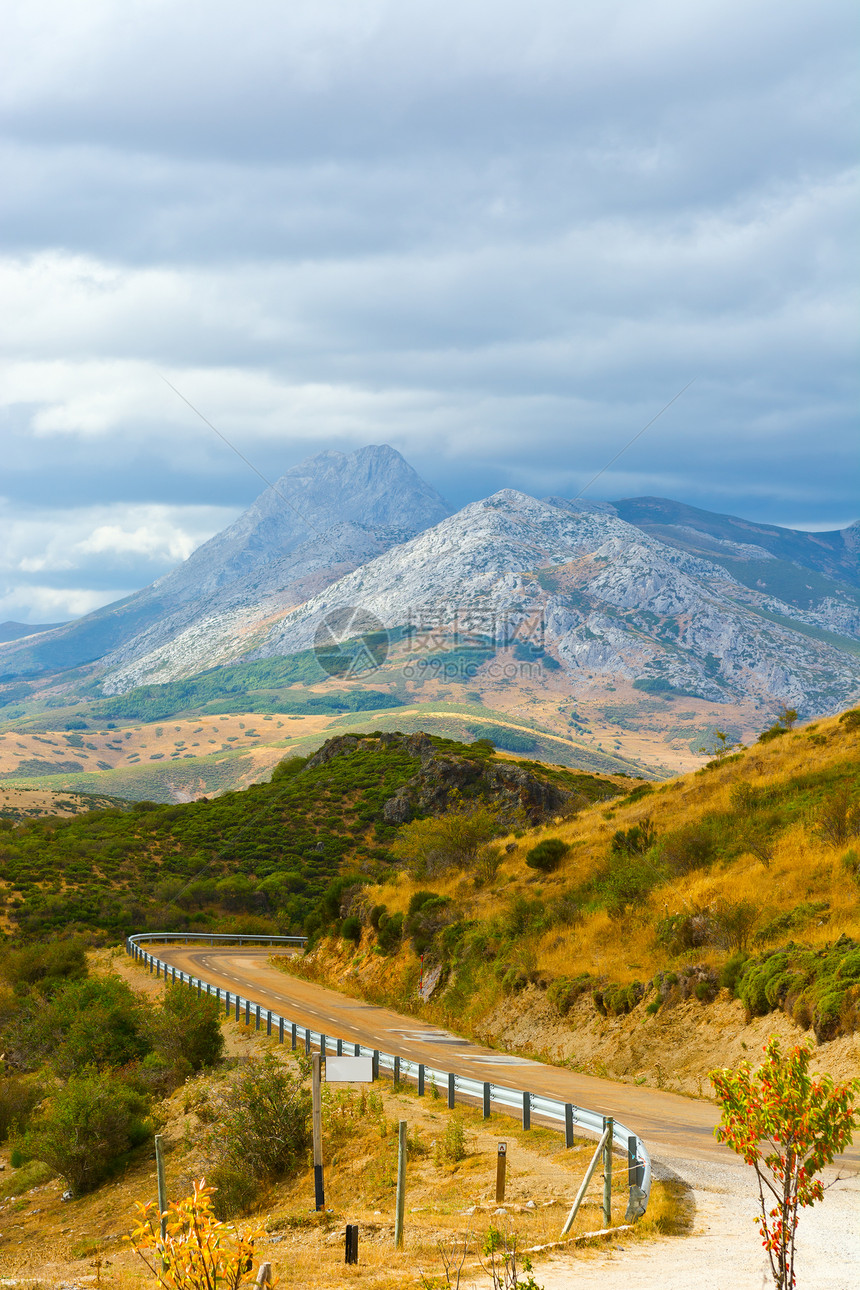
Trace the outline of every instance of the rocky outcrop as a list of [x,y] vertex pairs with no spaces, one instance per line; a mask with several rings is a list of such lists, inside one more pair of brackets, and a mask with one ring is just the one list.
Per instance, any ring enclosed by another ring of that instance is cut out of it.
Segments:
[[511,827],[519,823],[537,824],[576,808],[582,803],[580,798],[518,765],[489,758],[485,755],[462,755],[443,749],[427,734],[419,732],[407,735],[382,733],[376,736],[342,735],[329,740],[308,761],[307,768],[314,769],[366,747],[397,747],[420,762],[419,770],[383,805],[383,818],[390,824],[404,824],[417,815],[439,814],[460,801],[479,800],[494,807]]

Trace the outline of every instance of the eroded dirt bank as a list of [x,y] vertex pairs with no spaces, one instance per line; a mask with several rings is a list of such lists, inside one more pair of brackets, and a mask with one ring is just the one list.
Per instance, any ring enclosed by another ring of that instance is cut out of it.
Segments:
[[325,942],[305,957],[291,961],[291,969],[329,986],[375,1002],[386,1003],[428,1021],[443,1024],[475,1040],[513,1054],[536,1057],[590,1074],[710,1098],[709,1073],[715,1067],[734,1066],[746,1058],[755,1063],[769,1034],[777,1033],[786,1045],[804,1040],[813,1046],[813,1070],[829,1073],[838,1081],[860,1075],[860,1036],[855,1034],[817,1045],[812,1030],[805,1032],[779,1011],[746,1020],[743,1005],[725,989],[709,1004],[693,997],[663,1006],[655,1016],[647,1013],[645,1000],[626,1015],[602,1017],[587,994],[578,999],[562,1018],[542,988],[532,985],[516,994],[498,997],[482,1016],[455,1015],[446,1008],[444,991],[425,1002],[418,993],[414,966],[401,955],[389,958],[340,942]]

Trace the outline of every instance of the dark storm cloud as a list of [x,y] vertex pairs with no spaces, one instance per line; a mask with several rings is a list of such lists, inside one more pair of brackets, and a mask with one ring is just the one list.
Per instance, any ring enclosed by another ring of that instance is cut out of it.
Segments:
[[[0,87],[5,255],[0,263],[3,469],[0,488],[19,543],[32,543],[7,606],[54,578],[93,596],[146,581],[258,491],[258,482],[162,383],[163,372],[272,478],[315,449],[391,441],[455,504],[511,483],[537,493],[575,492],[694,375],[696,384],[594,487],[595,498],[656,492],[759,519],[837,526],[857,514],[853,376],[857,345],[853,224],[857,208],[852,7],[837,3],[660,2],[410,3],[254,0],[250,5],[82,0],[74,4],[12,3]],[[48,575],[51,514],[73,553],[71,568]],[[124,528],[111,504],[141,506]]]

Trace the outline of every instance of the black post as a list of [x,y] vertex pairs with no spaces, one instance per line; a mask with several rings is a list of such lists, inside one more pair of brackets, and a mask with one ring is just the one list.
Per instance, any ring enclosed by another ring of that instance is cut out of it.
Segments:
[[565,1103],[565,1146],[571,1149],[574,1145],[574,1134],[573,1105],[570,1103]]
[[258,1031],[260,1030],[261,1017],[261,1006],[258,1004],[255,1009],[255,1030]]
[[245,1006],[245,1024],[247,1027],[250,1023],[250,1014],[251,1006],[250,1001],[246,999]]
[[345,1263],[355,1265],[358,1263],[358,1225],[353,1225],[347,1224],[345,1232]]
[[291,1023],[291,1050],[295,1051],[297,1047],[297,1027],[296,1023]]
[[319,1050],[323,1060],[325,1059],[327,1046],[327,1037],[325,1034],[321,1034],[320,1039],[320,1048]]
[[336,1054],[339,1057],[343,1055],[343,1041],[340,1037],[337,1039]]
[[448,1073],[448,1108],[452,1110],[455,1106],[456,1078],[454,1073]]
[[358,1043],[354,1043],[354,1056],[361,1056],[361,1045]]
[[309,1028],[305,1028],[305,1052],[307,1056],[311,1053],[311,1032]]
[[420,1062],[418,1066],[417,1089],[418,1096],[425,1096],[425,1065]]
[[400,1074],[401,1060],[399,1056],[395,1055],[394,1059],[393,1078],[393,1082],[396,1086],[400,1081]]
[[483,1082],[483,1117],[485,1120],[490,1118],[491,1112],[491,1084],[488,1082]]
[[526,1130],[530,1129],[531,1101],[531,1096],[529,1092],[523,1092],[522,1117],[522,1128]]
[[240,996],[236,993],[235,1000],[235,1020],[240,1022],[241,1018],[241,1005]]
[[379,1077],[379,1050],[374,1049],[372,1055],[372,1079],[376,1081]]
[[231,998],[229,990],[225,990],[225,1012],[227,1017],[229,1017],[231,1012]]

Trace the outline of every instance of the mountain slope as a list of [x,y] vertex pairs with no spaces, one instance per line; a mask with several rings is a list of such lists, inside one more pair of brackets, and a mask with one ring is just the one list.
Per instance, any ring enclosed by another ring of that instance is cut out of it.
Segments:
[[295,604],[362,563],[451,513],[449,506],[412,469],[395,450],[385,445],[365,447],[351,454],[324,452],[296,466],[265,492],[233,524],[197,549],[181,566],[132,596],[23,643],[0,646],[0,676],[32,675],[94,663],[112,653],[126,661],[162,647],[200,619],[239,610],[252,600],[262,615]]
[[[503,490],[364,564],[300,606],[280,614],[256,630],[245,657],[263,658],[294,653],[312,646],[318,627],[331,614],[357,607],[374,615],[401,640],[398,658],[414,664],[428,633],[444,637],[450,650],[458,639],[485,646],[492,653],[526,637],[558,659],[573,695],[599,676],[625,679],[644,691],[685,693],[720,703],[783,701],[808,714],[837,710],[852,701],[860,685],[860,652],[854,639],[860,622],[847,622],[845,638],[818,639],[815,616],[742,584],[725,567],[663,543],[603,509],[552,505],[512,490]],[[243,615],[213,617],[176,638],[172,645],[126,665],[115,655],[103,688],[106,693],[121,693],[142,682],[172,680],[195,671],[200,656],[242,646]]]

